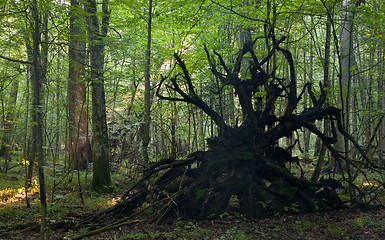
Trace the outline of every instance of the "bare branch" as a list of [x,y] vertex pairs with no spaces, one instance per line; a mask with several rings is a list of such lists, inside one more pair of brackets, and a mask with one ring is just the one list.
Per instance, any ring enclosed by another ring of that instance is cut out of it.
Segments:
[[296,74],[295,71],[294,62],[293,57],[290,51],[282,48],[278,45],[277,50],[281,51],[284,55],[289,65],[290,78],[289,89],[290,90],[288,94],[288,102],[287,106],[285,110],[285,114],[283,114],[287,117],[290,116],[290,115],[296,107],[299,101],[299,98],[297,98]]
[[27,61],[10,58],[2,55],[0,55],[0,58],[5,59],[5,60],[17,63],[25,64],[29,64],[31,65],[32,63]]
[[259,63],[261,66],[265,63],[272,57],[274,53],[278,48],[281,43],[287,38],[285,36],[281,38],[278,42],[274,43],[273,49],[269,51],[268,55]]
[[160,93],[160,89],[163,83],[167,79],[162,76],[161,82],[159,84],[157,89],[156,94],[160,99],[175,101],[179,101],[193,104],[204,111],[207,115],[211,117],[216,124],[218,125],[220,133],[224,133],[227,126],[224,121],[222,117],[214,110],[205,103],[195,92],[194,87],[192,83],[190,75],[183,60],[177,54],[173,54],[177,61],[178,66],[179,65],[183,72],[183,78],[187,81],[188,89],[187,93],[181,89],[177,81],[178,74],[169,80],[173,83],[173,87],[165,85],[169,88],[173,90],[179,94],[183,98],[176,98],[172,97],[164,96]]
[[191,78],[184,62],[179,56],[176,52],[174,55],[174,56],[177,61],[177,63],[183,71],[184,77],[186,79],[188,86],[189,90],[189,94],[193,96],[193,97],[197,95],[196,94],[194,88],[192,84]]
[[225,70],[227,74],[228,74],[232,73],[230,71],[226,65],[222,57],[219,53],[214,50],[214,54],[218,56],[219,59],[221,64]]
[[212,0],[211,1],[211,2],[231,12],[243,18],[250,20],[259,22],[266,23],[266,21],[264,20],[262,20],[254,18],[249,17],[239,13],[234,10],[233,11],[232,5],[230,8],[223,5],[219,3]]

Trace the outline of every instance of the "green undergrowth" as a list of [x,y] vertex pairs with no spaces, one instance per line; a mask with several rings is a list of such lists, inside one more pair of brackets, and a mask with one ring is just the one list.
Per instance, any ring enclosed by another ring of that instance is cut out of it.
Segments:
[[[354,217],[342,217],[338,220],[333,220],[317,215],[291,216],[283,215],[279,217],[259,220],[247,220],[241,215],[225,212],[217,221],[213,219],[201,222],[181,218],[177,213],[177,220],[170,224],[160,224],[153,228],[147,228],[138,224],[107,233],[119,239],[235,239],[239,240],[248,239],[286,239],[297,237],[305,239],[350,239],[358,231],[363,234],[359,235],[365,240],[366,234],[373,234],[368,237],[376,236],[385,237],[385,218],[381,215],[373,217],[365,214],[354,215]],[[114,184],[114,193],[104,194],[91,192],[88,187],[92,178],[92,173],[85,171],[75,172],[71,174],[55,169],[51,166],[46,166],[46,178],[48,209],[48,220],[51,225],[63,221],[75,221],[85,214],[103,210],[115,204],[121,195],[125,193],[136,181],[119,171],[113,173],[112,177]],[[33,187],[28,195],[30,207],[27,207],[25,196],[25,175],[21,166],[19,169],[15,168],[6,174],[0,174],[0,240],[3,235],[9,236],[18,235],[16,239],[33,239],[33,236],[19,236],[21,229],[31,223],[39,223],[40,215],[39,189],[37,180],[33,178]],[[379,179],[383,177],[371,172],[366,178],[359,175],[355,183],[363,189],[377,186],[370,181]],[[69,239],[78,236],[80,232],[86,232],[91,230],[86,228],[66,232],[62,234],[61,239],[65,237]],[[150,219],[156,216],[157,212],[144,212],[145,216],[140,217]],[[341,211],[335,215],[349,214]],[[51,230],[50,235],[58,234]],[[303,170],[311,172],[311,168]],[[103,235],[98,237],[103,240]],[[314,220],[313,216],[318,216]]]
[[322,235],[331,239],[346,239],[348,235],[347,234],[347,233],[342,227],[337,224],[333,223],[322,222],[304,221],[296,221],[292,226],[294,230],[300,234],[305,234],[310,231],[318,231],[322,233]]
[[245,240],[254,239],[253,237],[245,233],[245,231],[242,227],[234,226],[230,226],[227,228],[215,229],[207,225],[202,225],[195,222],[189,221],[184,221],[180,220],[180,221],[175,222],[171,231],[151,230],[152,229],[139,228],[137,232],[133,233],[128,233],[121,235],[118,239],[122,240],[135,239],[187,239],[226,239]]
[[[75,172],[68,174],[64,171],[55,169],[51,166],[45,167],[48,221],[52,224],[62,221],[74,221],[79,218],[84,214],[95,212],[105,209],[115,204],[121,195],[117,192],[109,194],[103,194],[91,192],[88,186],[91,181],[92,177],[91,173],[86,171]],[[38,223],[40,219],[40,211],[39,186],[36,177],[32,180],[33,186],[29,189],[28,196],[28,205],[25,193],[25,183],[26,181],[23,166],[11,170],[6,174],[0,174],[0,240],[1,234],[10,233],[24,224],[31,223]],[[115,181],[116,190],[121,191],[128,188],[129,183],[127,178],[122,177],[118,172],[112,176]]]

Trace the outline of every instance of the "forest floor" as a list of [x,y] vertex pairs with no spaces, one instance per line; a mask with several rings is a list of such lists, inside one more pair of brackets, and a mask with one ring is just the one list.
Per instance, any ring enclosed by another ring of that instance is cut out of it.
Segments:
[[[255,220],[244,220],[233,218],[229,218],[224,220],[208,221],[199,221],[177,220],[170,223],[152,224],[148,223],[149,219],[143,218],[135,219],[131,224],[84,239],[236,239],[240,240],[247,239],[356,239],[385,239],[385,213],[382,209],[381,211],[356,212],[343,211],[318,214],[310,214],[286,216]],[[37,239],[38,233],[37,229],[28,228],[0,234],[0,239]],[[56,229],[49,232],[49,239],[70,239],[90,230],[86,227],[76,231],[69,231],[65,229]]]
[[[170,223],[153,224],[147,223],[147,219],[143,218],[134,220],[134,224],[128,226],[124,226],[117,229],[99,234],[87,239],[235,239],[239,240],[252,239],[315,239],[319,240],[324,239],[385,239],[385,211],[380,211],[354,212],[344,211],[315,214],[308,214],[285,216],[280,217],[255,220],[243,220],[229,217],[228,219],[212,221],[199,221],[177,220]],[[51,239],[63,239],[64,234],[59,232],[51,234]],[[67,235],[68,239],[72,238]]]
[[[287,215],[261,219],[248,220],[240,216],[236,217],[226,213],[218,220],[195,221],[184,218],[167,219],[157,224],[149,222],[155,215],[150,211],[143,211],[141,215],[129,219],[118,227],[83,239],[236,239],[240,240],[247,239],[351,239],[385,239],[385,207],[369,210],[343,210],[323,213],[319,213]],[[67,183],[65,187],[58,187],[53,191],[49,189],[51,193],[48,197],[49,203],[49,217],[50,229],[48,233],[49,239],[72,239],[89,232],[104,225],[108,221],[86,225],[79,224],[76,229],[67,227],[74,224],[78,219],[86,214],[102,210],[114,205],[124,191],[126,184],[122,182],[116,182],[116,186],[122,186],[122,189],[118,189],[112,194],[95,194],[79,188],[81,184],[87,185],[87,183],[76,184],[76,179],[71,183]],[[37,239],[39,230],[39,202],[37,186],[33,187],[29,196],[30,207],[26,208],[26,200],[22,190],[20,178],[5,176],[0,176],[0,239]],[[5,184],[10,187],[4,188]]]
[[[240,240],[247,239],[365,239],[385,239],[385,209],[366,211],[351,211],[347,210],[322,213],[300,214],[253,220],[248,220],[225,215],[222,220],[215,220],[197,221],[185,219],[179,219],[167,220],[157,224],[149,223],[153,216],[148,213],[138,217],[129,219],[125,224],[119,227],[84,239],[236,239]],[[38,239],[38,213],[34,210],[19,206],[26,216],[9,216],[6,220],[3,215],[0,219],[0,239]],[[61,227],[59,221],[63,220],[67,222],[78,218],[81,214],[69,208],[64,216],[56,220],[54,215],[50,222],[55,229],[49,231],[49,239],[72,239],[80,235],[91,231],[94,226],[83,226],[75,230],[68,230],[65,226]]]

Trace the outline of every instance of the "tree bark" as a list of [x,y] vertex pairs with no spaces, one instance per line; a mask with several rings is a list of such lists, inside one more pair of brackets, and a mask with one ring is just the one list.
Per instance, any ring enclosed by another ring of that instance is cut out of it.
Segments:
[[353,64],[353,58],[354,58],[352,49],[353,41],[353,13],[351,9],[351,3],[352,4],[350,0],[343,0],[343,6],[345,10],[342,23],[341,38],[340,42],[341,44],[341,57],[340,62],[341,66],[340,97],[340,103],[342,108],[343,118],[345,129],[348,129],[349,123],[350,102],[350,98],[351,78],[351,71]]
[[150,140],[150,120],[151,98],[151,91],[150,80],[151,48],[151,38],[152,16],[152,0],[149,0],[148,18],[147,33],[147,45],[145,57],[146,61],[145,70],[145,80],[144,113],[144,121],[142,131],[143,129],[143,138],[142,149],[144,161],[147,166],[149,160],[148,147]]
[[171,150],[169,158],[173,159],[175,160],[177,156],[177,149],[178,151],[177,142],[176,136],[177,134],[177,117],[178,115],[177,110],[176,103],[172,103],[171,124],[171,137],[170,146]]
[[85,18],[81,2],[78,0],[71,0],[70,23],[69,52],[69,70],[68,93],[68,117],[69,129],[68,133],[69,141],[69,155],[70,165],[75,169],[85,169],[88,162],[91,162],[91,146],[88,137],[88,119],[86,99],[85,70],[86,59],[85,48],[85,32],[82,27],[85,23]]
[[[379,43],[380,46],[382,46],[378,51],[379,59],[383,60],[382,61],[382,68],[380,71],[380,75],[378,79],[378,89],[379,93],[383,93],[378,95],[378,99],[377,106],[378,104],[378,109],[383,109],[383,108],[385,101],[385,93],[384,95],[385,89],[385,85],[383,81],[382,80],[384,76],[384,74],[383,70],[385,66],[385,50],[384,48],[385,44],[383,43]],[[380,160],[380,165],[384,165],[385,161],[385,121],[383,121],[378,131],[378,143],[377,150],[378,156]]]
[[[340,37],[340,48],[339,63],[340,67],[339,84],[339,96],[337,100],[342,111],[342,118],[343,126],[345,130],[349,131],[349,123],[350,101],[351,74],[352,61],[353,57],[352,47],[353,35],[352,30],[353,32],[353,13],[351,9],[352,1],[348,0],[343,1],[344,12],[342,18],[342,27]],[[346,158],[348,154],[348,140],[337,130],[338,136],[338,140],[335,146],[336,150],[345,154]],[[333,158],[329,163],[328,169],[334,172],[338,172],[340,173],[347,170],[345,163],[339,163]]]
[[87,13],[87,29],[89,44],[91,77],[92,109],[92,130],[93,138],[92,151],[93,173],[92,185],[91,188],[96,191],[110,191],[111,187],[110,164],[109,165],[110,156],[106,116],[106,109],[104,85],[104,67],[105,47],[104,38],[106,37],[108,28],[110,11],[108,9],[108,0],[103,0],[102,5],[102,23],[99,27],[99,23],[96,0],[87,0],[85,6]]
[[[323,68],[324,72],[323,78],[323,82],[326,95],[330,97],[330,92],[331,87],[329,74],[330,64],[331,37],[331,24],[332,18],[331,20],[328,15],[326,24],[325,47],[325,52]],[[312,176],[312,180],[317,181],[319,177],[325,161],[325,155],[326,149],[324,145],[325,144],[320,144],[319,151],[316,146],[315,157],[317,153],[318,158],[317,161],[316,168]],[[329,134],[330,134],[330,124],[328,120],[324,118],[323,123],[324,133]],[[319,138],[317,138],[317,142],[321,142]],[[327,100],[326,104],[328,105],[329,103]]]
[[[42,55],[48,53],[46,52],[42,53],[40,49],[41,47],[41,38],[42,26],[47,26],[47,15],[39,12],[39,6],[36,0],[34,0],[31,5],[31,12],[33,21],[32,44],[32,88],[33,94],[31,118],[32,122],[32,148],[31,157],[34,161],[32,162],[38,161],[38,174],[40,195],[41,211],[41,216],[40,239],[45,239],[47,209],[46,198],[45,179],[44,174],[45,156],[43,150],[43,123],[44,115],[42,111],[44,102],[43,93],[43,84],[46,72],[46,65],[42,59]],[[42,15],[44,15],[42,23]],[[47,31],[47,27],[43,30]]]
[[[25,133],[24,138],[24,142],[23,155],[24,159],[28,160],[28,166],[26,170],[26,193],[28,192],[28,188],[32,186],[32,181],[34,166],[34,160],[30,154],[31,142],[32,142],[30,138],[28,138],[28,134]],[[25,129],[28,129],[29,123],[30,89],[30,87],[33,83],[34,76],[34,72],[32,64],[27,67],[27,88],[26,90],[27,92],[25,100],[26,107],[25,118],[25,123],[24,125]],[[31,36],[27,34],[25,29],[23,32],[24,43],[25,42],[28,61],[32,63],[33,61],[33,51],[32,47]],[[28,200],[27,196],[27,205],[29,205]],[[28,17],[26,14],[26,20]]]

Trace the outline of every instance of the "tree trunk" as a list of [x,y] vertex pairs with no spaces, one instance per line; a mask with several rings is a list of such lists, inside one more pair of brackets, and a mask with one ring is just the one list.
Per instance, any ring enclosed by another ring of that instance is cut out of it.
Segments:
[[31,6],[31,12],[33,21],[32,44],[32,85],[33,97],[31,117],[32,123],[32,150],[31,155],[32,162],[38,161],[38,174],[40,194],[41,212],[40,239],[46,239],[45,233],[47,209],[46,204],[46,195],[44,171],[45,159],[43,148],[43,125],[44,113],[42,112],[44,103],[43,92],[43,84],[46,72],[46,65],[42,59],[42,55],[48,53],[46,52],[42,53],[40,49],[41,45],[41,33],[42,31],[41,26],[45,27],[44,31],[47,31],[47,15],[44,13],[43,22],[41,21],[42,17],[39,12],[39,7],[37,1],[34,0]]
[[[379,43],[380,46],[382,46],[378,51],[379,59],[382,60],[382,67],[380,71],[380,75],[377,82],[378,82],[378,90],[380,94],[378,94],[378,109],[383,109],[385,101],[385,85],[383,80],[384,74],[383,70],[385,66],[384,61],[385,63],[385,54],[384,43]],[[382,167],[385,163],[385,123],[384,119],[383,119],[378,131],[378,143],[377,150],[378,156],[380,160],[380,164]]]
[[144,120],[142,131],[143,129],[143,138],[142,149],[144,161],[147,166],[149,160],[148,147],[150,140],[150,120],[151,98],[151,92],[150,79],[151,47],[151,38],[152,16],[152,0],[149,0],[148,18],[147,33],[147,45],[145,57],[146,61],[145,70],[145,88],[144,111]]
[[[349,131],[349,125],[350,99],[351,75],[351,71],[353,55],[352,49],[353,33],[352,34],[353,28],[353,13],[351,9],[352,2],[348,0],[343,0],[343,7],[345,8],[342,23],[342,28],[340,38],[340,66],[339,89],[340,90],[339,95],[337,99],[342,110],[342,116],[343,126],[345,130]],[[346,158],[348,154],[348,142],[338,130],[338,140],[335,146],[336,150],[345,154]],[[346,165],[343,161],[339,163],[334,159],[332,159],[328,167],[331,171],[340,173],[347,170]]]
[[[35,163],[30,153],[32,140],[28,136],[27,132],[25,132],[24,137],[23,155],[24,159],[28,160],[28,165],[26,171],[26,192],[28,192],[28,188],[32,186],[32,180],[34,167]],[[26,91],[27,91],[25,102],[26,106],[25,119],[24,129],[28,129],[29,123],[29,117],[30,95],[30,87],[33,83],[34,75],[34,70],[32,65],[27,66],[27,87]],[[26,29],[23,33],[24,42],[25,42],[28,61],[32,63],[33,61],[33,51],[31,39],[31,35],[28,35]],[[27,199],[27,205],[29,205],[28,198]]]
[[[352,50],[353,48],[353,13],[351,9],[352,2],[349,0],[344,0],[343,5],[345,8],[345,12],[343,18],[341,34],[341,57],[340,61],[341,69],[340,96],[345,130],[349,129],[350,96],[351,80],[351,71],[353,64],[354,54]],[[347,149],[344,150],[347,151]]]
[[68,93],[68,119],[69,129],[68,133],[69,141],[69,155],[70,165],[75,169],[85,169],[88,162],[91,162],[91,146],[88,137],[88,120],[86,100],[85,71],[86,58],[85,49],[85,32],[82,27],[85,22],[84,15],[82,11],[82,6],[78,0],[71,0],[70,24],[69,55],[69,70]]
[[[304,152],[306,155],[307,156],[311,156],[309,155],[310,143],[310,138],[311,134],[309,130],[308,129],[304,129],[304,142],[303,146]],[[313,49],[311,45],[310,52],[310,60],[309,69],[308,82],[312,83],[313,81]],[[304,100],[305,108],[309,107],[307,106],[309,105],[307,95],[305,95]],[[309,101],[310,103],[310,99]]]
[[[29,117],[30,95],[30,82],[32,82],[31,66],[27,66],[26,79],[26,86],[25,93],[26,91],[25,101],[26,109],[24,116],[24,129],[25,129],[23,141],[23,158],[25,162],[25,173],[26,177],[25,182],[25,187],[26,203],[27,207],[30,207],[30,205],[28,197],[28,192],[30,187],[32,186],[33,165],[29,160],[29,164],[28,165],[26,159],[30,160],[31,159],[29,155],[30,151],[30,141],[27,133],[29,124]],[[27,47],[27,54],[30,59],[31,55],[31,54],[29,50],[30,49],[30,45],[26,43]]]
[[16,103],[18,92],[19,80],[17,79],[13,79],[12,82],[9,97],[6,106],[2,106],[6,108],[7,109],[3,109],[3,129],[2,144],[0,149],[0,153],[5,159],[5,163],[3,171],[7,172],[9,163],[11,160],[10,151],[12,146],[11,137],[13,127],[14,117],[14,107]]
[[109,165],[110,156],[106,116],[106,110],[104,84],[104,52],[105,46],[104,39],[107,34],[109,19],[108,0],[103,0],[102,7],[102,11],[103,13],[101,26],[99,26],[99,21],[97,13],[97,4],[95,0],[87,0],[85,8],[88,14],[87,17],[87,30],[88,34],[90,58],[91,78],[92,106],[92,131],[93,137],[92,152],[93,170],[92,189],[96,191],[110,191],[111,187],[110,164]]
[[[327,96],[330,96],[331,90],[330,92],[331,87],[329,74],[330,62],[331,39],[331,20],[328,16],[326,24],[325,48],[325,53],[323,71],[324,69],[323,82],[325,91]],[[318,157],[317,161],[316,168],[312,176],[312,180],[317,181],[321,172],[320,170],[322,169],[325,161],[325,147],[323,144],[319,144],[320,147],[316,147],[315,155],[316,157],[316,153]],[[330,124],[327,119],[324,119],[323,122],[324,133],[329,134],[330,134]],[[320,143],[320,139],[318,137],[317,139],[317,143]],[[328,101],[327,104],[329,104]]]
[[170,158],[175,160],[177,156],[177,149],[178,151],[177,144],[176,136],[177,132],[177,114],[178,116],[177,110],[176,103],[172,103],[171,123],[171,138],[170,147],[171,149]]

